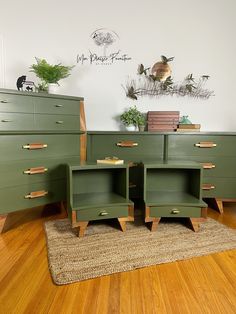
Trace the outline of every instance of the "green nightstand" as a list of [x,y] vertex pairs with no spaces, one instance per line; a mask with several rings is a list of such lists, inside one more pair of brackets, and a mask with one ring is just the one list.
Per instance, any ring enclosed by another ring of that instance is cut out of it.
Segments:
[[152,231],[156,230],[161,217],[189,217],[194,232],[199,230],[199,223],[205,220],[207,216],[207,205],[202,200],[201,189],[202,171],[202,167],[200,164],[193,162],[185,162],[181,161],[173,162],[144,163],[144,184],[143,188],[144,192],[145,210],[145,222],[152,222]]
[[114,218],[118,218],[122,231],[126,231],[126,221],[134,221],[133,207],[134,208],[133,204],[129,199],[129,190],[128,186],[129,182],[129,169],[128,165],[110,165],[91,163],[72,164],[72,163],[67,166],[68,172],[67,179],[67,200],[68,214],[71,219],[73,229],[74,228],[79,228],[78,236],[82,237],[87,227],[89,221]]

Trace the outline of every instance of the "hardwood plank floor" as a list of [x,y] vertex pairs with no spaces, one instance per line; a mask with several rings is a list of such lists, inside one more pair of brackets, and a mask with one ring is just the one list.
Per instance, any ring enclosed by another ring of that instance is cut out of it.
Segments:
[[[236,313],[236,250],[233,250],[177,262],[148,267],[137,270],[94,279],[63,286],[53,285],[48,268],[46,246],[43,223],[49,219],[62,218],[66,216],[65,212],[60,213],[55,205],[47,208],[38,208],[10,214],[7,220],[5,231],[0,237],[0,313],[81,313],[90,314],[97,313],[101,314],[112,313],[136,314],[141,313],[153,314],[172,313],[228,313]],[[236,229],[236,203],[225,203],[223,216],[216,211],[209,209],[208,215],[222,223]]]

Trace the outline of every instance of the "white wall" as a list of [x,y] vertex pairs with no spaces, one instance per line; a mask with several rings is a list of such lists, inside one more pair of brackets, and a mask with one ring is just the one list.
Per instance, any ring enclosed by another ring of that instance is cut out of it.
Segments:
[[[95,30],[103,27],[113,30],[119,35],[120,39],[117,43],[118,48],[132,57],[132,61],[108,66],[90,65],[76,65],[70,77],[61,82],[61,93],[69,95],[85,96],[87,128],[91,130],[119,130],[120,126],[115,119],[128,106],[136,104],[141,111],[146,112],[150,110],[180,110],[181,114],[188,114],[193,123],[201,123],[203,130],[222,131],[236,131],[236,95],[235,91],[236,45],[235,37],[236,21],[235,17],[236,7],[236,0],[171,0],[167,1],[159,0],[147,0],[140,3],[136,0],[116,1],[108,0],[92,1],[70,0],[66,1],[46,0],[37,1],[29,0],[22,1],[2,0],[0,10],[0,30],[1,55],[5,55],[5,63],[1,68],[0,81],[2,87],[15,89],[16,78],[26,73],[28,80],[38,81],[33,73],[29,73],[29,67],[34,61],[35,56],[47,59],[49,63],[60,62],[70,65],[76,63],[76,57],[78,53],[88,53],[88,49],[95,48],[89,35]],[[172,75],[175,80],[182,80],[187,74],[192,73],[196,76],[208,73],[211,77],[207,84],[208,88],[214,90],[215,96],[207,100],[189,98],[164,96],[157,98],[141,97],[136,102],[127,98],[121,85],[126,83],[128,76],[136,78],[137,66],[141,62],[149,66],[159,60],[161,55],[176,57],[172,64]]]

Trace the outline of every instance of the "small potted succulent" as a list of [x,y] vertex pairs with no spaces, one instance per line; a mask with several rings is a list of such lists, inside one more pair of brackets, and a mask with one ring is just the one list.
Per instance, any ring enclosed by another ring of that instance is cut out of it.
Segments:
[[135,131],[138,125],[141,114],[142,115],[140,111],[138,110],[136,106],[132,106],[134,107],[131,107],[127,110],[123,112],[120,117],[121,122],[123,123],[128,131]]
[[143,131],[145,130],[146,122],[146,118],[144,114],[140,113],[139,117],[138,118],[138,125],[139,131]]
[[61,65],[61,63],[53,65],[49,64],[45,59],[42,59],[36,58],[36,64],[31,65],[30,69],[32,70],[30,71],[35,73],[37,77],[41,79],[41,83],[39,84],[38,89],[40,91],[47,91],[50,93],[55,93],[57,88],[59,84],[58,82],[62,79],[68,77],[70,74],[71,69],[72,70],[73,66],[67,66]]

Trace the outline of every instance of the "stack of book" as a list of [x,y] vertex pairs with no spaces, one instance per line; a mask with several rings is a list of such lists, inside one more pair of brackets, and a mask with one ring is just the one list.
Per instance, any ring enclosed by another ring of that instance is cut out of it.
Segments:
[[174,131],[176,130],[179,123],[179,115],[180,115],[179,111],[149,111],[147,115],[148,131]]
[[103,159],[97,160],[97,164],[104,164],[117,165],[124,164],[124,160],[122,160],[116,157],[106,157]]
[[195,132],[200,131],[200,129],[201,125],[199,124],[179,124],[178,129],[177,127],[177,132]]

